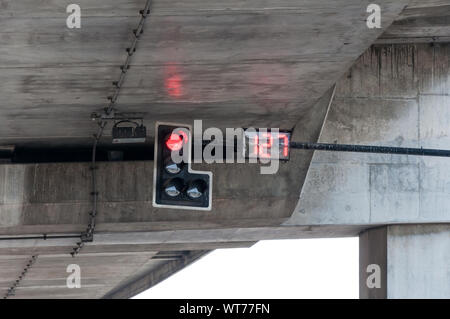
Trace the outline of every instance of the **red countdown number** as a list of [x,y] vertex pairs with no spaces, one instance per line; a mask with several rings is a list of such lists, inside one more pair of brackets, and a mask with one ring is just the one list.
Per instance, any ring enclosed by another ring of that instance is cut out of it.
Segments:
[[[274,134],[270,132],[257,132],[256,134],[252,134],[248,136],[249,140],[249,156],[253,158],[266,158],[264,159],[276,158],[285,160],[289,159],[289,147],[290,133],[280,133]],[[272,147],[278,144],[278,154],[272,154]]]
[[285,133],[278,133],[279,139],[283,139],[283,142],[281,144],[283,148],[283,156],[287,158],[289,154],[289,138],[287,134]]
[[261,134],[263,139],[265,142],[262,143],[258,145],[258,151],[256,154],[261,158],[271,158],[271,149],[273,145],[273,137],[271,133],[268,133],[266,132]]

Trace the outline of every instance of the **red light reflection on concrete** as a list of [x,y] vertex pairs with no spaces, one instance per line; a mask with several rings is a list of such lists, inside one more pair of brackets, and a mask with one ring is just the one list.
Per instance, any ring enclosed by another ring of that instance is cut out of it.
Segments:
[[178,66],[174,65],[167,65],[165,71],[165,78],[164,83],[166,91],[167,92],[169,96],[176,98],[180,97],[183,93],[182,82],[182,78],[181,78]]

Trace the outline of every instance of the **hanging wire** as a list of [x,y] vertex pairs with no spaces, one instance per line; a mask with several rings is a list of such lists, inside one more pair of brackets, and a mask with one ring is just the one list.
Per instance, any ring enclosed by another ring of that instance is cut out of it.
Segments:
[[27,263],[22,272],[19,276],[9,288],[3,298],[4,299],[6,299],[11,296],[15,296],[16,289],[24,278],[34,263],[36,262],[38,255],[33,255],[27,262]]
[[130,67],[132,57],[136,51],[139,40],[143,32],[145,22],[150,13],[151,0],[147,0],[144,9],[139,12],[141,16],[140,21],[136,29],[133,30],[133,40],[130,47],[126,49],[127,55],[126,59],[123,65],[120,66],[121,72],[118,81],[113,82],[114,91],[112,95],[108,97],[109,102],[103,113],[105,117],[99,120],[97,133],[93,135],[94,139],[92,148],[91,171],[91,182],[92,210],[89,214],[89,223],[86,230],[80,234],[80,240],[73,249],[71,253],[72,257],[76,256],[84,246],[86,242],[93,242],[94,231],[95,231],[98,202],[97,180],[96,171],[98,168],[96,165],[96,155],[98,143],[103,135],[107,122],[105,119],[107,117],[114,111],[114,107],[120,94],[120,90]]

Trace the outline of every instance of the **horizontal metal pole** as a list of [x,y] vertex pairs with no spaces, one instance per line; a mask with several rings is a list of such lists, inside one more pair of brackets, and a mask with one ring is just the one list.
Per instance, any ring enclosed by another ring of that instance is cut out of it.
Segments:
[[290,145],[291,149],[296,149],[315,150],[326,151],[349,152],[368,153],[387,154],[408,155],[423,156],[446,157],[450,157],[450,150],[433,149],[415,148],[392,147],[388,146],[381,146],[359,145],[341,144],[319,143],[297,142],[291,142]]
[[80,238],[80,235],[51,235],[43,234],[41,235],[21,236],[20,236],[0,237],[0,241],[11,240],[34,240],[39,239],[43,240],[60,239],[76,238]]

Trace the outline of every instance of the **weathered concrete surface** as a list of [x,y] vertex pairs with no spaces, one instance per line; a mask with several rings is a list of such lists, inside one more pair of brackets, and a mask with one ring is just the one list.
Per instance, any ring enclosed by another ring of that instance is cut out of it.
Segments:
[[105,295],[101,298],[108,299],[123,299],[130,298],[151,287],[157,284],[168,277],[204,256],[209,252],[205,251],[196,251],[188,254],[179,259],[173,260],[169,262],[165,263],[149,272],[132,276],[126,279]]
[[[208,126],[223,127],[277,127],[287,129],[294,127],[310,108],[337,80],[363,51],[373,42],[411,0],[378,0],[383,10],[383,29],[368,29],[365,22],[369,0],[292,0],[174,1],[154,0],[152,12],[119,99],[117,108],[121,110],[146,112],[148,131],[151,137],[155,119],[184,122],[202,118]],[[95,124],[89,119],[91,112],[101,110],[112,90],[111,81],[117,80],[120,71],[118,67],[125,59],[125,49],[131,43],[133,30],[138,22],[138,12],[144,5],[144,0],[100,1],[81,0],[77,2],[82,10],[82,29],[66,29],[66,7],[71,1],[44,0],[24,1],[2,0],[0,15],[0,81],[5,84],[0,89],[1,102],[0,143],[35,145],[57,144],[62,145],[91,144],[90,137],[95,130]]]
[[[270,126],[294,129],[294,141],[316,141],[324,120],[327,103],[319,99],[365,49],[384,30],[368,30],[365,25],[367,1],[339,0],[293,2],[289,0],[275,3],[254,0],[251,4],[236,1],[226,6],[218,2],[155,2],[154,11],[141,45],[130,73],[117,107],[130,111],[145,111],[150,119],[181,121],[204,118],[206,126]],[[281,167],[279,174],[268,177],[260,176],[258,166],[238,165],[212,167],[215,178],[215,211],[211,214],[153,210],[150,205],[151,183],[151,162],[100,164],[99,181],[100,201],[96,242],[87,245],[82,254],[89,280],[85,290],[75,292],[64,288],[64,264],[76,262],[63,252],[76,240],[44,241],[10,240],[0,241],[0,251],[8,255],[1,287],[6,291],[9,280],[31,254],[39,254],[36,273],[25,279],[17,297],[97,297],[113,290],[108,296],[127,296],[155,283],[184,265],[156,257],[164,252],[186,249],[184,255],[221,247],[247,247],[260,239],[341,236],[354,236],[369,225],[383,222],[382,214],[366,223],[367,212],[361,209],[362,219],[355,212],[350,222],[338,214],[332,221],[320,217],[320,209],[305,212],[309,219],[301,220],[296,213],[290,226],[278,226],[292,213],[310,163],[311,152],[295,152],[290,162]],[[22,145],[66,144],[71,145],[86,144],[95,127],[88,119],[91,112],[101,108],[111,88],[109,83],[117,78],[117,67],[122,61],[142,3],[137,1],[120,2],[112,11],[102,1],[94,3],[81,1],[85,19],[81,30],[65,29],[65,3],[52,1],[15,2],[2,0],[1,20],[0,77],[5,85],[0,88],[2,116],[0,123],[0,142]],[[0,233],[4,236],[30,234],[78,232],[85,229],[89,208],[89,171],[86,164],[2,165]],[[391,126],[412,108],[411,102],[400,102],[392,121],[387,121],[378,134],[379,141],[391,141]],[[408,1],[387,1],[382,1],[383,27],[387,27]],[[403,68],[392,76],[380,67],[377,73],[387,77],[377,82],[386,85],[391,76],[409,79]],[[434,90],[444,82],[428,82],[430,65],[425,65],[419,77]],[[374,178],[392,174],[391,160],[386,160]],[[386,183],[401,193],[406,184],[394,178]],[[397,88],[400,95],[410,94],[411,84],[407,80]],[[400,175],[408,182],[415,177],[409,166]],[[332,121],[326,123],[322,137],[332,133]],[[430,196],[439,192],[441,184],[431,184]],[[352,136],[363,139],[373,131],[362,131]],[[378,191],[383,196],[385,180],[381,179]],[[378,91],[380,100],[391,95],[383,91]],[[59,270],[53,279],[52,262]],[[409,200],[414,187],[404,191]],[[391,65],[402,66],[403,58]],[[427,221],[435,221],[435,215],[430,215]],[[390,103],[384,102],[385,109],[389,111]],[[103,254],[112,254],[106,262]],[[107,281],[111,273],[116,281]],[[338,141],[345,140],[345,134],[341,134]],[[151,133],[152,123],[146,122]],[[415,118],[407,117],[406,124]]]
[[450,5],[448,1],[444,0],[438,0],[425,2],[418,0],[413,0],[388,29],[383,33],[381,37],[377,39],[376,43],[380,44],[393,43],[422,43],[445,42],[450,42],[450,21],[448,17],[450,16]]
[[[151,270],[153,277],[154,284],[170,271],[181,261],[184,266],[206,253],[203,251],[166,253],[162,255],[156,251],[140,252],[84,253],[75,259],[66,254],[53,254],[38,255],[37,260],[27,273],[24,279],[16,290],[16,298],[100,298],[116,286],[120,285],[124,278],[133,278]],[[0,289],[3,294],[12,283],[12,278],[17,278],[30,257],[9,255],[0,257]],[[81,288],[67,288],[66,281],[68,276],[67,267],[70,263],[80,265],[81,273]]]
[[[290,0],[272,2],[255,0],[250,3],[235,2],[224,5],[217,2],[177,2],[155,1],[147,27],[132,66],[117,107],[129,111],[148,112],[150,136],[154,119],[189,122],[193,119],[204,119],[207,125],[223,127],[272,126],[282,128],[300,127],[294,139],[316,141],[326,113],[325,103],[314,104],[356,58],[383,30],[368,30],[365,21],[367,3],[355,0],[317,1],[307,0],[299,4]],[[83,26],[78,31],[65,28],[66,15],[63,2],[37,1],[21,3],[3,1],[1,33],[4,43],[0,49],[0,64],[6,85],[0,91],[4,105],[0,122],[0,142],[23,144],[63,143],[70,146],[81,142],[95,131],[95,125],[88,119],[91,112],[99,109],[111,89],[110,84],[118,75],[117,67],[122,62],[137,19],[136,15],[143,1],[118,2],[117,7],[110,8],[102,2],[94,4],[83,0],[79,3],[83,11]],[[217,225],[234,225],[245,219],[249,225],[277,225],[290,216],[310,162],[311,151],[293,156],[290,163],[283,165],[276,176],[261,176],[257,166],[237,165],[224,169],[218,166],[212,169],[215,175],[214,214],[189,214],[184,212],[151,210],[149,200],[151,185],[144,179],[133,181],[128,177],[131,169],[138,176],[151,176],[150,163],[134,167],[104,165],[99,188],[100,194],[106,194],[99,209],[111,211],[105,218],[98,216],[102,225],[120,228],[116,222],[147,222],[169,228],[179,223],[186,228],[186,222],[196,226],[213,220]],[[63,166],[39,165],[24,168],[14,174],[7,167],[4,180],[21,188],[12,194],[6,190],[2,233],[54,232],[52,225],[58,224],[61,232],[79,231],[85,225],[88,208],[88,170],[82,165],[67,169]],[[385,10],[385,28],[409,1],[385,0],[381,3]],[[26,230],[27,225],[50,225]],[[15,201],[14,196],[22,196],[23,205]],[[65,179],[67,186],[59,187],[60,179]],[[274,190],[272,183],[280,186]]]
[[[152,207],[153,161],[133,162],[109,162],[99,163],[97,172],[98,208],[97,231],[133,231],[222,228],[227,227],[247,227],[278,226],[292,214],[312,157],[312,152],[293,153],[290,161],[280,163],[279,171],[274,175],[261,175],[259,164],[218,164],[214,165],[202,164],[194,167],[213,172],[213,212],[197,212],[175,209],[159,209]],[[48,163],[50,164],[0,165],[0,176],[3,182],[0,186],[0,234],[10,235],[15,234],[70,233],[83,231],[88,222],[88,213],[92,205],[89,191],[91,186],[90,163]],[[321,127],[317,124],[324,119],[333,90],[329,90],[327,94],[305,113],[305,117],[299,122],[299,129],[294,130],[292,140],[317,141]]]
[[[396,156],[325,153],[316,152],[298,208],[285,226],[274,227],[272,214],[280,214],[280,210],[268,210],[265,201],[259,202],[265,209],[236,211],[231,210],[220,212],[220,202],[215,206],[219,213],[212,218],[201,213],[195,215],[168,211],[151,213],[150,202],[151,178],[151,163],[144,162],[126,163],[105,163],[100,166],[101,210],[96,241],[85,248],[87,253],[156,251],[173,249],[206,250],[222,247],[248,246],[260,239],[344,236],[355,236],[365,228],[384,223],[448,222],[449,215],[444,204],[448,199],[447,175],[448,165],[445,160]],[[377,47],[369,50],[350,71],[338,84],[336,97],[322,131],[321,141],[409,146],[444,147],[448,145],[445,101],[448,93],[448,45],[430,47],[425,45]],[[0,186],[2,202],[2,235],[10,235],[80,231],[84,229],[89,205],[87,165],[82,163],[60,164],[1,165],[1,173],[4,181]],[[48,241],[2,241],[0,251],[6,254],[15,254],[23,257],[38,252],[44,254],[62,254],[75,240]],[[238,184],[227,184],[229,176],[215,186],[215,198],[219,200],[235,199],[230,192]],[[273,201],[274,195],[265,183],[257,183],[260,190],[249,193],[248,184],[243,190],[248,198],[260,193]],[[295,180],[292,167],[281,170],[281,180],[288,178]],[[228,168],[224,166],[214,172],[218,182]],[[144,277],[157,268],[148,267],[139,273]],[[293,152],[292,164],[301,156],[302,152]],[[295,129],[295,134],[306,134],[304,130]],[[241,174],[250,169],[235,170]],[[107,185],[111,192],[104,192]],[[255,167],[254,176],[259,176]]]
[[[222,229],[209,236],[242,240],[338,236],[353,236],[367,228],[382,224],[450,222],[449,202],[450,186],[448,182],[450,169],[447,159],[420,158],[401,156],[316,152],[297,208],[290,220],[280,227],[248,228],[237,231]],[[320,140],[324,142],[354,143],[419,147],[450,148],[448,129],[449,61],[449,44],[432,46],[422,45],[397,45],[373,48],[367,51],[343,79],[338,84],[337,95],[327,117]],[[361,298],[435,297],[442,298],[448,296],[449,283],[448,224],[432,225],[388,226],[362,233],[360,250],[361,262],[361,271],[371,263],[380,264],[382,271],[382,284],[385,289],[369,291],[361,286]],[[177,231],[172,240],[180,240],[179,235],[187,240],[205,240],[209,234],[188,230],[183,234]],[[147,240],[156,235],[162,236],[164,232],[151,232]],[[361,284],[365,286],[366,273],[361,272]],[[423,255],[428,244],[431,248]],[[437,265],[429,264],[430,259]],[[417,235],[424,232],[429,235]]]
[[[388,298],[392,299],[403,298],[450,298],[450,225],[437,225],[394,225],[367,231],[360,236],[361,251],[360,258],[360,298]],[[369,289],[366,285],[366,277],[371,274],[364,272],[368,264],[378,264],[381,268],[382,277],[381,288],[375,288]]]
[[[329,142],[450,149],[449,97],[450,91],[450,44],[426,45],[391,45],[383,47],[376,46],[368,50],[338,83],[335,99],[329,112],[320,141]],[[350,225],[434,222],[450,222],[450,168],[448,158],[422,158],[410,156],[315,152],[298,205],[292,217],[285,225],[314,225],[319,224]]]
[[[277,227],[254,227],[201,229],[162,231],[136,231],[106,232],[98,231],[94,242],[88,243],[84,251],[88,252],[131,251],[137,252],[146,249],[170,250],[183,248],[191,250],[213,248],[227,248],[246,247],[250,246],[255,242],[262,239],[283,239],[341,237],[356,236],[368,226],[342,226],[338,227],[332,226],[281,226]],[[0,240],[0,252],[6,254],[30,254],[30,252],[51,253],[62,253],[71,249],[77,239],[49,239],[45,240],[39,239],[17,239],[13,236],[6,240]]]

